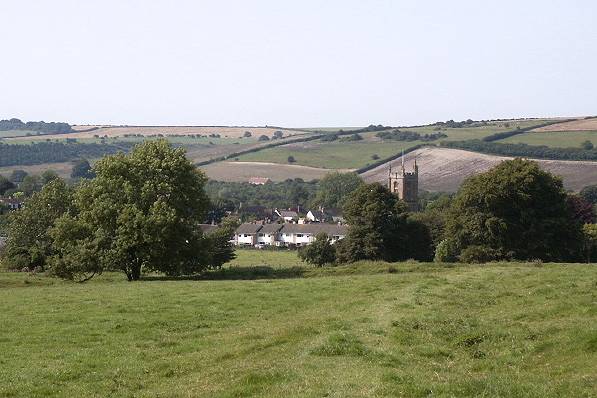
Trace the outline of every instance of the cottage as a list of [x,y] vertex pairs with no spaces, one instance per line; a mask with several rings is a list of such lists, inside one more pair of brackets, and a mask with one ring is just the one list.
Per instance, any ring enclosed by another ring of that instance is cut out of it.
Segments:
[[276,209],[275,212],[278,216],[284,220],[284,222],[293,222],[298,221],[299,216],[297,212],[292,210],[280,210]]
[[8,197],[0,197],[0,208],[2,205],[10,210],[17,210],[23,207],[23,200],[18,198]]
[[248,182],[250,183],[248,184],[259,185],[264,185],[270,182],[271,181],[269,178],[265,177],[251,177]]
[[257,239],[256,246],[272,246],[277,245],[278,241],[278,237],[279,231],[283,228],[284,224],[264,224],[261,229],[260,228],[257,235]]
[[242,223],[237,229],[235,233],[235,244],[241,246],[253,246],[257,245],[257,236],[258,232],[263,226],[262,224],[250,223]]
[[347,226],[343,225],[317,223],[319,224],[285,224],[279,233],[279,245],[284,246],[298,246],[296,247],[307,245],[313,242],[317,234],[324,232],[331,238],[331,242],[333,243],[345,237],[347,232]]

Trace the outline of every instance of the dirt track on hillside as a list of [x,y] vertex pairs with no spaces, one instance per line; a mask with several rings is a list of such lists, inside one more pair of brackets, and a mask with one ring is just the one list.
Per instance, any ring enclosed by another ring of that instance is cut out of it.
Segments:
[[[420,189],[431,191],[441,191],[452,192],[456,191],[464,179],[474,174],[486,171],[503,161],[511,158],[483,154],[456,149],[426,147],[405,155],[405,164],[408,172],[413,168],[413,161],[416,155],[420,175],[419,184]],[[577,161],[537,160],[542,168],[562,177],[566,188],[578,191],[586,185],[597,184],[597,162]],[[388,172],[388,163],[362,174],[363,178],[368,182],[377,182],[386,183]],[[401,158],[390,162],[393,168],[397,168],[401,163]]]

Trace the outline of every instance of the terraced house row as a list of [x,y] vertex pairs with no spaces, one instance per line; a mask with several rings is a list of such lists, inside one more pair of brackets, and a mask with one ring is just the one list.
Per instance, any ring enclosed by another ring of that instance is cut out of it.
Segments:
[[324,232],[330,237],[332,244],[346,236],[348,226],[344,225],[319,223],[307,224],[290,224],[292,223],[278,224],[244,223],[239,226],[235,232],[234,243],[239,246],[252,246],[256,247],[273,246],[299,247],[312,243],[316,238],[317,234]]

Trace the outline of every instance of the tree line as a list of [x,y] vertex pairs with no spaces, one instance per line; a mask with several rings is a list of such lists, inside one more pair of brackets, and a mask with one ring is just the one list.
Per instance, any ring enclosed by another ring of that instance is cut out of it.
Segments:
[[432,133],[421,134],[417,132],[400,130],[396,129],[397,130],[378,132],[376,136],[384,140],[407,141],[422,141],[427,142],[436,140],[448,137],[445,133],[440,132]]
[[515,157],[526,157],[542,159],[565,160],[587,160],[592,161],[597,160],[597,150],[593,149],[575,148],[556,148],[543,145],[531,145],[520,143],[509,143],[487,142],[479,140],[468,140],[464,141],[454,141],[442,142],[441,145],[445,147],[462,149],[476,152]]
[[412,259],[422,261],[480,263],[495,261],[547,261],[560,262],[591,261],[597,253],[597,228],[594,208],[589,198],[597,199],[597,187],[587,187],[581,196],[565,193],[561,179],[541,169],[536,162],[519,159],[504,162],[487,172],[471,177],[465,181],[455,196],[441,195],[429,203],[421,213],[408,214],[404,203],[380,184],[362,185],[350,195],[344,208],[344,216],[350,226],[346,238],[332,245],[330,239],[324,234],[318,236],[315,244],[300,249],[299,257],[318,266],[330,263],[349,263],[361,260],[379,260],[391,262]]
[[70,124],[62,122],[58,122],[30,121],[25,123],[16,118],[5,120],[0,120],[0,131],[19,130],[26,130],[47,133],[53,133],[57,134],[74,132]]
[[131,142],[105,143],[48,142],[46,141],[29,144],[8,144],[0,143],[0,166],[31,165],[56,162],[64,162],[83,157],[98,157],[123,151],[129,151],[135,144]]
[[102,158],[94,167],[95,177],[70,187],[61,178],[51,181],[29,199],[23,209],[10,214],[9,237],[3,256],[4,263],[11,269],[25,268],[46,270],[61,278],[82,281],[108,270],[123,272],[129,280],[139,280],[143,271],[161,272],[170,276],[196,274],[210,268],[216,268],[235,256],[229,242],[235,226],[233,221],[226,222],[213,233],[203,234],[201,226],[210,204],[204,188],[207,178],[187,160],[182,148],[175,149],[163,140],[140,144],[129,154],[120,153]]

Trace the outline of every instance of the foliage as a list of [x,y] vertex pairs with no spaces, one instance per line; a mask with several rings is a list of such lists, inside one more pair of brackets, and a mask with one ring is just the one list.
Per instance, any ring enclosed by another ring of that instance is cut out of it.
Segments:
[[292,156],[288,156],[287,161],[289,163],[295,163],[296,161],[294,157],[295,156],[290,155]]
[[8,144],[0,143],[0,166],[28,165],[41,164],[51,162],[63,162],[68,161],[82,157],[98,157],[108,154],[112,154],[123,151],[128,151],[134,144],[130,142],[110,143],[83,143],[42,141],[29,144]]
[[583,227],[583,244],[584,252],[587,263],[592,263],[595,259],[595,254],[597,254],[597,224],[585,224]]
[[594,148],[594,146],[591,141],[587,140],[581,144],[581,148],[585,150],[593,150]]
[[333,172],[327,174],[319,183],[316,195],[312,203],[317,206],[322,206],[325,208],[342,208],[345,204],[349,196],[357,189],[364,184],[363,180],[355,173],[345,173]]
[[339,140],[343,142],[348,142],[359,141],[363,140],[362,136],[360,134],[356,133],[343,137]]
[[456,252],[456,248],[454,242],[448,239],[442,239],[437,245],[435,251],[434,262],[445,263],[449,263],[457,261]]
[[388,131],[378,132],[376,136],[384,140],[407,141],[423,141],[428,142],[447,137],[447,135],[441,132],[433,133],[421,134],[417,132],[409,131],[402,131],[398,129],[392,131]]
[[429,242],[428,232],[423,238],[420,234],[421,225],[409,225],[407,218],[407,206],[382,185],[375,183],[374,184],[362,185],[351,194],[344,207],[343,213],[348,225],[350,225],[346,238],[337,244],[337,257],[340,262],[353,262],[365,259],[392,261],[410,258],[421,258],[420,247],[425,245],[417,244],[416,239]]
[[243,133],[243,137],[248,138],[252,136],[252,133],[250,131],[246,131]]
[[61,122],[51,122],[47,123],[42,121],[36,122],[31,121],[25,123],[20,120],[16,118],[13,118],[9,120],[0,120],[0,131],[15,130],[27,130],[40,132],[47,133],[69,133],[74,131],[71,126],[67,123]]
[[573,216],[574,220],[582,224],[591,223],[595,223],[595,215],[592,204],[586,200],[581,196],[575,194],[571,194],[567,196],[567,201]]
[[[209,260],[207,241],[203,239],[199,224],[204,220],[208,205],[208,199],[202,189],[207,178],[187,160],[183,149],[172,149],[165,140],[146,142],[137,146],[129,155],[119,154],[106,157],[97,162],[95,169],[97,176],[82,183],[74,195],[77,214],[65,214],[51,233],[57,238],[53,262],[63,271],[62,275],[87,275],[100,270],[113,269],[123,271],[129,280],[139,280],[142,269],[162,272],[168,275],[192,274],[204,270]],[[83,254],[91,261],[80,262],[76,259]]]
[[336,134],[328,134],[321,137],[321,139],[322,142],[330,142],[335,141],[338,139],[338,135]]
[[597,185],[591,185],[584,187],[580,192],[580,196],[582,197],[587,201],[592,204],[597,204]]
[[597,160],[597,150],[588,150],[580,148],[555,148],[542,145],[538,146],[519,143],[508,143],[486,142],[479,140],[470,140],[466,141],[453,141],[441,142],[444,147],[455,148],[484,153],[516,157],[527,157],[543,159],[568,160]]
[[210,257],[209,266],[213,269],[219,269],[226,263],[230,262],[236,258],[235,249],[231,240],[234,236],[234,233],[239,224],[237,220],[228,218],[223,220],[222,224],[212,232],[206,235],[206,237],[209,243],[209,249]]
[[23,181],[28,174],[27,172],[21,169],[15,169],[17,170],[13,170],[10,177],[10,181],[17,183],[19,183]]
[[[291,179],[281,182],[272,182],[262,185],[256,185],[245,182],[238,182],[208,181],[205,187],[206,192],[210,198],[212,205],[224,210],[236,210],[241,212],[249,207],[261,206],[264,208],[285,208],[291,205],[300,205],[302,209],[308,207],[315,196],[318,186],[317,181],[306,182],[299,178]],[[217,210],[212,207],[212,210]]]
[[467,247],[460,253],[459,260],[464,263],[474,263],[481,264],[493,261],[504,260],[506,256],[504,254],[501,250],[492,248],[484,245],[472,245]]
[[271,139],[266,135],[261,135],[258,139],[258,141],[268,141]]
[[320,267],[325,265],[334,263],[336,259],[335,249],[331,243],[331,240],[325,232],[321,232],[315,236],[315,241],[308,245],[300,248],[298,252],[298,255],[301,260]]
[[6,191],[13,189],[17,186],[16,185],[4,176],[0,175],[0,195],[4,195]]
[[14,269],[20,269],[26,267],[32,269],[36,267],[46,268],[48,257],[53,253],[51,236],[47,233],[58,218],[71,209],[71,199],[72,193],[63,180],[57,179],[50,182],[26,201],[23,209],[9,214],[9,238],[3,260],[8,267]]
[[75,179],[78,178],[82,178],[86,179],[93,178],[95,174],[93,172],[90,164],[88,160],[84,158],[74,160],[73,167],[71,173],[71,178]]
[[453,239],[459,253],[471,246],[484,246],[495,251],[491,254],[502,254],[504,258],[527,259],[541,259],[547,261],[570,260],[577,256],[580,231],[580,226],[572,217],[560,179],[540,169],[536,162],[516,159],[503,162],[489,171],[469,178],[464,182],[451,206],[447,222],[447,236]]

